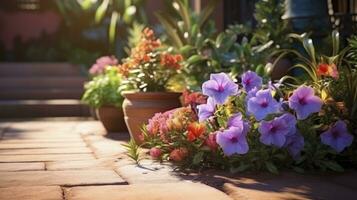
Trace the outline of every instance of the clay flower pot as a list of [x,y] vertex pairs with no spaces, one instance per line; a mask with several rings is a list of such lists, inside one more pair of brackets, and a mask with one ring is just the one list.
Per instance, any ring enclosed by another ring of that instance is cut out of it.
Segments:
[[111,106],[102,106],[96,110],[97,115],[99,119],[102,123],[105,128],[109,133],[114,132],[126,132],[127,130],[124,119],[124,115],[122,109],[117,107]]
[[155,113],[164,112],[171,109],[176,108],[181,106],[179,99],[181,93],[167,92],[123,92],[122,94],[125,98],[123,105],[123,109],[125,117],[125,121],[128,128],[130,134],[137,144],[142,144],[141,130],[142,126],[147,123],[149,119],[153,117]]

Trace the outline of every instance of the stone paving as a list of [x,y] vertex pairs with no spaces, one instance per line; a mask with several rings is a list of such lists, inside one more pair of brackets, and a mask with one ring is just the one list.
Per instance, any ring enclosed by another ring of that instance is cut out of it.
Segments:
[[221,200],[290,199],[356,199],[357,193],[357,172],[351,171],[343,174],[315,175],[300,175],[289,172],[284,172],[278,175],[264,174],[246,174],[234,175],[221,171],[212,170],[198,173],[185,173],[177,171],[170,163],[159,163],[146,158],[143,151],[143,158],[138,166],[126,157],[123,145],[129,138],[128,133],[119,133],[104,135],[105,131],[99,122],[95,121],[73,120],[57,120],[23,121],[4,122],[0,123],[0,199],[40,200],[44,199],[57,200],[81,200],[96,199],[122,200],[128,199],[159,200],[164,199],[181,200],[188,199]]
[[103,136],[104,130],[98,121],[58,120],[44,120],[42,121],[24,121],[4,122],[0,123],[0,199],[9,200],[14,199],[29,200],[62,200],[67,199],[72,200],[103,199],[182,199],[199,199],[202,194],[210,195],[205,199],[231,200],[226,194],[216,189],[203,184],[184,181],[170,174],[171,168],[167,167],[163,171],[164,165],[155,164],[148,160],[144,161],[140,167],[136,165],[125,156],[126,149],[122,146],[129,138],[128,133],[120,133]]

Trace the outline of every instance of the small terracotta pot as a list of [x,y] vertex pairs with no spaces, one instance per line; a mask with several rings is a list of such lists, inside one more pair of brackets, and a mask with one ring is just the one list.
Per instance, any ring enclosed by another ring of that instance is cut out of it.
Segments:
[[99,119],[102,123],[105,128],[109,133],[114,132],[126,132],[127,130],[126,125],[124,119],[124,115],[122,109],[117,107],[111,106],[102,106],[96,110],[97,115]]
[[123,103],[123,109],[125,117],[125,121],[128,128],[130,134],[137,144],[142,144],[141,129],[144,124],[148,123],[148,120],[153,117],[155,113],[164,112],[171,109],[176,108],[181,106],[179,99],[181,93],[165,92],[124,92],[123,95],[125,99]]

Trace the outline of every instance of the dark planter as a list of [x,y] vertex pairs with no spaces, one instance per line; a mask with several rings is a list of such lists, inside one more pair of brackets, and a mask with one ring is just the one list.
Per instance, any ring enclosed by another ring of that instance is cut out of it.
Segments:
[[109,133],[116,132],[126,132],[127,130],[124,119],[124,115],[122,109],[117,107],[111,106],[102,106],[96,110],[97,115],[99,119],[102,123],[105,128]]
[[285,0],[285,13],[281,18],[289,20],[294,32],[303,33],[301,32],[313,31],[315,35],[319,35],[329,30],[330,26],[330,22],[329,20],[327,0]]
[[289,70],[292,66],[292,62],[287,58],[281,58],[273,67],[273,64],[276,60],[276,58],[269,58],[265,69],[268,74],[270,74],[271,79],[274,80],[278,80],[284,76],[288,74]]
[[165,92],[124,92],[123,95],[125,99],[123,103],[123,109],[125,117],[125,121],[131,136],[135,141],[136,143],[141,144],[142,142],[142,133],[141,129],[144,124],[148,123],[148,120],[153,117],[155,113],[164,112],[171,109],[176,108],[181,106],[179,99],[181,93]]

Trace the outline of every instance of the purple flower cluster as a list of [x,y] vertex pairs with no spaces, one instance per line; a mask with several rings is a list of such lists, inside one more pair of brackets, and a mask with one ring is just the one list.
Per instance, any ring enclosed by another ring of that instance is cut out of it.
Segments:
[[[304,138],[297,128],[297,120],[305,120],[314,113],[320,112],[323,102],[315,93],[313,88],[308,86],[303,85],[294,90],[288,101],[282,104],[282,100],[278,101],[274,98],[273,93],[280,86],[272,83],[262,86],[262,78],[252,71],[248,71],[242,75],[241,80],[243,88],[239,90],[238,85],[231,80],[228,75],[224,73],[212,74],[209,80],[204,83],[202,87],[203,94],[208,96],[207,103],[197,106],[198,111],[199,121],[202,122],[215,115],[216,109],[221,105],[226,103],[229,97],[241,94],[245,94],[245,102],[247,115],[252,116],[259,122],[258,131],[261,134],[259,139],[262,144],[274,146],[280,148],[286,148],[290,154],[294,159],[299,157],[300,153],[304,148],[305,143]],[[246,154],[249,150],[247,139],[247,135],[250,129],[249,123],[244,120],[241,112],[231,115],[224,130],[217,131],[216,138],[217,143],[221,148],[226,156],[230,156],[234,154]],[[353,136],[347,131],[346,124],[342,121],[338,121],[328,130],[321,134],[321,142],[333,148],[339,153],[352,144]],[[293,113],[286,112],[289,110],[295,111]]]

